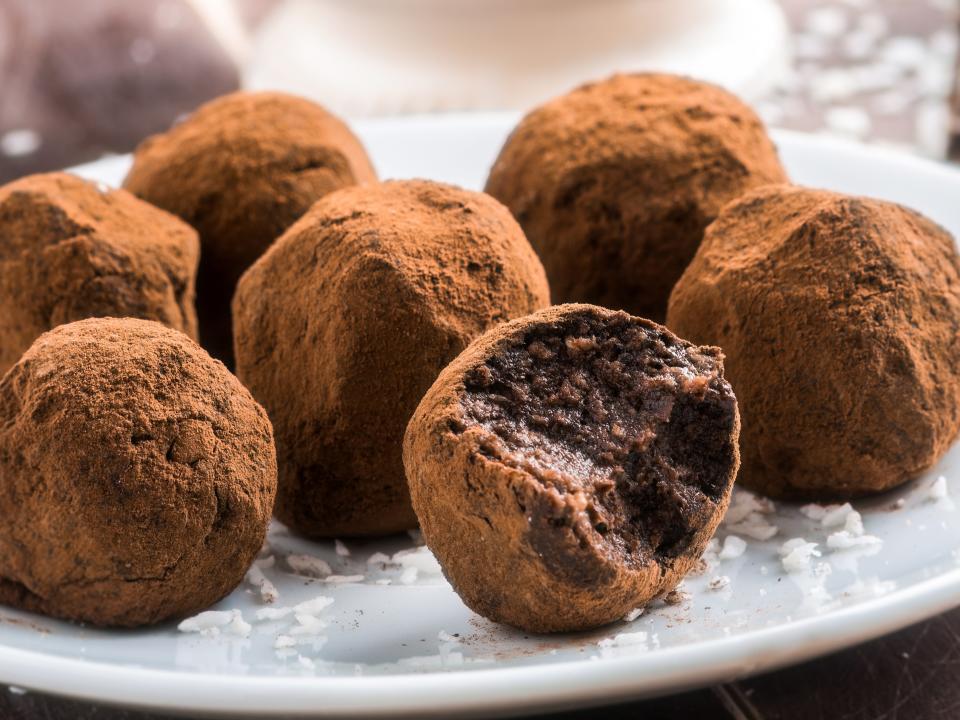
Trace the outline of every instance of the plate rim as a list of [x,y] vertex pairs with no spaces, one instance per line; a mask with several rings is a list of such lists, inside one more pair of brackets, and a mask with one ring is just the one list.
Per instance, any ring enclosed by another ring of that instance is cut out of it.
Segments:
[[[329,676],[255,676],[166,670],[89,660],[0,645],[0,682],[39,692],[98,703],[154,711],[187,712],[244,717],[280,715],[296,717],[363,716],[389,717],[500,712],[520,713],[609,703],[636,698],[663,695],[809,660],[903,628],[960,605],[960,565],[906,587],[853,605],[778,625],[753,629],[736,635],[592,662],[588,658],[537,665],[353,677]],[[904,168],[960,187],[960,173],[948,166],[900,151],[821,135],[775,129],[774,141],[797,149],[812,148],[858,158]],[[378,131],[390,126],[459,125],[465,128],[517,122],[517,112],[431,114],[365,120],[354,124],[359,131]],[[73,170],[90,172],[98,163],[89,163]]]
[[[36,651],[0,646],[0,665],[6,683],[25,689],[99,703],[156,711],[200,712],[237,717],[287,716],[294,717],[395,717],[511,711],[520,713],[609,703],[641,697],[652,698],[802,662],[895,631],[960,605],[960,566],[909,587],[841,609],[728,637],[593,662],[586,659],[517,667],[351,677],[333,676],[253,676],[161,670],[49,655]],[[38,676],[58,679],[52,682],[31,681]],[[660,667],[661,671],[650,674],[647,666]],[[911,612],[892,612],[900,607]]]

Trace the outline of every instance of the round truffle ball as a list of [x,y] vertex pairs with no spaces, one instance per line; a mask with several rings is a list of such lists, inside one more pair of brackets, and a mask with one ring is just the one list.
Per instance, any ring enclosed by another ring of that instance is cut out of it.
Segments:
[[786,179],[775,149],[755,113],[735,97],[717,87],[681,77],[653,74],[616,75],[604,81],[585,85],[530,112],[510,135],[491,171],[485,190],[510,208],[542,260],[550,282],[554,302],[587,302],[626,311],[658,321],[664,319],[669,292],[695,253],[705,229],[724,205],[750,188]]
[[549,292],[541,264],[508,211],[489,196],[427,181],[397,181],[340,190],[317,203],[241,278],[234,303],[238,375],[269,413],[276,431],[280,481],[275,515],[300,534],[319,537],[383,534],[416,527],[402,465],[402,439],[406,424],[422,396],[444,366],[476,336],[494,324],[548,305]]
[[886,202],[797,187],[777,186],[756,190],[727,207],[708,231],[700,250],[671,295],[668,322],[672,330],[696,341],[720,345],[726,354],[728,376],[739,397],[743,421],[742,466],[738,482],[773,497],[822,501],[857,497],[895,487],[931,466],[951,444],[960,425],[960,263],[953,238],[943,229],[911,210]]
[[330,192],[349,185],[376,181],[375,173],[360,142],[340,120],[312,102],[285,94],[238,92],[210,102],[164,134],[150,137],[138,147],[124,186],[138,196],[182,218],[199,231],[202,249],[197,285],[197,304],[202,345],[214,356],[232,365],[231,301],[238,278],[315,201]]
[[27,177],[0,187],[0,375],[12,366],[39,335],[57,325],[89,317],[128,316],[155,320],[195,338],[197,330],[193,293],[200,246],[195,231],[185,223],[122,190],[113,190],[61,172]]
[[695,347],[653,322],[589,305],[561,305],[497,326],[475,341],[443,371],[420,403],[405,434],[404,459],[413,503],[426,541],[467,606],[488,618],[534,632],[583,630],[609,623],[674,587],[698,560],[727,507],[739,461],[737,443],[739,425],[736,400],[723,376],[722,357],[717,347]]
[[261,407],[228,371],[183,334],[144,320],[99,318],[63,325],[41,336],[0,382],[0,602],[33,611],[98,625],[133,627],[192,614],[219,600],[240,582],[263,542],[276,489],[276,461],[269,420]]

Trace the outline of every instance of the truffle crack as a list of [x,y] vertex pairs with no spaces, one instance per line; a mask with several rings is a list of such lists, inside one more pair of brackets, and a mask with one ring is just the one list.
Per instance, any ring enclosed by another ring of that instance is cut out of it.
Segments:
[[717,348],[693,346],[656,323],[592,305],[558,305],[497,326],[480,337],[444,369],[420,403],[405,432],[404,460],[411,496],[425,538],[455,590],[469,607],[489,618],[533,632],[583,630],[612,622],[671,588],[696,564],[726,509],[738,467],[739,414],[733,393],[723,374],[722,356]]
[[[504,349],[466,375],[462,405],[464,424],[483,429],[477,436],[476,453],[483,459],[524,471],[539,487],[548,523],[557,527],[568,526],[583,544],[599,537],[636,566],[652,558],[667,564],[687,548],[691,539],[726,493],[726,474],[733,451],[728,440],[735,413],[735,399],[720,374],[716,352],[684,344],[652,324],[627,324],[625,315],[613,324],[577,319],[566,325],[529,332],[521,342]],[[724,432],[696,430],[699,426],[718,427]],[[529,510],[517,496],[523,513]]]

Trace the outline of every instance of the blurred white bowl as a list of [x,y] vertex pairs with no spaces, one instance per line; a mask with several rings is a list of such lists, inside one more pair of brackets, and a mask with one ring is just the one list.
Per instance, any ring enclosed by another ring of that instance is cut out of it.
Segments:
[[658,70],[686,74],[715,82],[749,99],[756,97],[784,74],[789,60],[787,27],[781,10],[775,0],[522,0],[285,0],[262,26],[254,40],[246,80],[251,88],[283,89],[314,98],[343,115],[358,116],[458,110],[525,109],[578,84],[617,71]]

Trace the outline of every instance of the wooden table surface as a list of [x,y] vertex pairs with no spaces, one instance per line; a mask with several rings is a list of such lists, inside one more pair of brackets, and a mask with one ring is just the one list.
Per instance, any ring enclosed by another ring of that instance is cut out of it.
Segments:
[[[783,0],[797,38],[797,75],[760,104],[771,124],[807,130],[827,130],[871,141],[898,145],[936,157],[948,156],[960,162],[960,89],[957,56],[957,11],[945,0]],[[620,718],[712,718],[738,720],[895,720],[960,718],[960,609],[886,637],[812,662],[737,682],[661,699],[603,708],[603,714],[612,720]],[[159,720],[162,716],[119,710],[0,688],[0,720]],[[842,74],[852,68],[872,65],[900,64],[903,73],[895,86],[864,90],[855,83],[844,85]],[[560,720],[577,720],[596,717],[595,709],[551,716]],[[822,78],[829,76],[832,84],[826,86]]]

